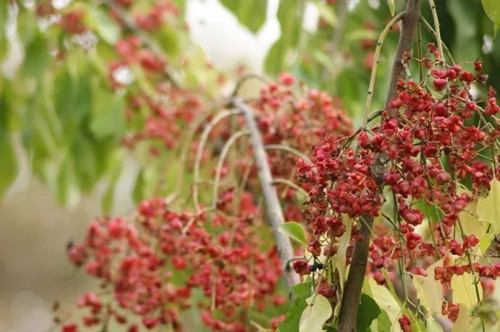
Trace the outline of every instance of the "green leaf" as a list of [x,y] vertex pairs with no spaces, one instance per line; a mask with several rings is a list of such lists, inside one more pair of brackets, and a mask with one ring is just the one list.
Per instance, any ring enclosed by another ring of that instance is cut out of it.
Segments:
[[[6,1],[0,1],[0,31],[5,32],[6,27],[8,18],[8,2]],[[9,44],[6,33],[0,33],[0,62],[1,64],[4,57],[5,57],[8,52],[9,46]]]
[[381,312],[378,318],[378,331],[391,331],[392,324],[391,320],[389,316],[385,310],[381,310]]
[[380,315],[381,311],[374,299],[367,295],[363,293],[361,296],[361,300],[357,316],[357,328],[362,331],[367,328],[372,324],[372,321],[376,319]]
[[97,32],[102,39],[109,44],[115,44],[120,37],[120,28],[103,9],[94,7],[88,7],[88,13],[89,15],[87,19],[90,26],[95,28]]
[[483,7],[487,15],[494,24],[494,30],[495,34],[500,28],[500,0],[482,0]]
[[296,23],[301,21],[301,15],[304,3],[303,1],[293,0],[288,0],[286,1],[281,1],[278,12],[278,17],[282,33],[280,39],[273,45],[266,58],[265,63],[266,72],[273,74],[277,74],[284,69],[286,65],[289,65],[288,60],[290,54],[297,46],[301,29],[301,24]]
[[102,208],[105,213],[111,213],[113,206],[115,191],[116,185],[119,179],[122,172],[123,166],[123,159],[118,157],[113,158],[113,163],[110,168],[107,188],[102,198],[101,205],[102,203]]
[[321,18],[322,19],[330,25],[334,27],[337,25],[338,19],[331,5],[322,2],[318,2],[316,3],[318,10],[319,14]]
[[51,59],[48,43],[46,39],[44,34],[38,32],[31,41],[28,46],[26,50],[26,57],[22,68],[23,74],[29,77],[37,77],[41,75],[45,70]]
[[126,122],[124,114],[124,102],[122,97],[109,91],[104,87],[99,84],[94,86],[93,93],[90,127],[91,132],[99,139],[111,137],[120,137],[125,133],[126,127]]
[[454,38],[452,48],[454,57],[456,61],[471,59],[475,59],[480,56],[479,52],[481,48],[480,45],[482,39],[479,35],[480,24],[477,20],[477,15],[471,15],[477,8],[477,4],[470,0],[462,1],[446,2],[446,6],[450,15],[454,21],[455,33],[456,38]]
[[75,169],[75,175],[77,179],[78,188],[85,193],[90,193],[90,192],[99,179],[99,158],[96,153],[99,143],[82,133],[82,134],[77,137],[72,145],[70,157],[72,158]]
[[265,21],[266,17],[267,0],[246,0],[242,1],[234,0],[220,0],[221,3],[229,10],[235,14],[241,24],[248,28],[248,29],[254,33],[258,31]]
[[67,157],[62,163],[60,167],[57,175],[56,192],[56,198],[62,205],[66,206],[75,204],[78,200],[79,196],[78,191],[78,181],[75,170],[74,159]]
[[0,96],[0,199],[15,180],[18,172],[17,160],[13,146],[9,136],[9,118],[8,113],[10,109],[8,104],[9,102],[5,93],[7,91],[0,91],[3,92]]
[[161,29],[154,33],[154,37],[158,42],[160,46],[165,52],[168,56],[176,56],[180,53],[179,36],[178,31],[168,26],[161,27]]
[[291,291],[293,299],[297,299],[301,298],[305,299],[311,296],[311,281],[306,281],[292,286]]
[[387,3],[392,17],[393,16],[395,15],[395,4],[394,0],[387,0]]
[[288,236],[301,244],[305,245],[307,244],[307,240],[305,232],[303,228],[299,223],[295,222],[286,222],[280,226],[280,232]]
[[319,294],[313,294],[307,301],[308,305],[302,313],[300,323],[299,332],[322,331],[324,323],[331,317],[333,310],[331,305],[327,298]]
[[310,297],[312,293],[311,288],[311,281],[309,280],[298,284],[291,287],[291,291],[293,300],[292,304],[290,308],[286,314],[285,320],[279,324],[279,331],[284,332],[298,332],[300,320],[302,313],[307,306],[306,299]]
[[485,221],[491,224],[494,232],[496,234],[500,233],[500,182],[494,178],[490,183],[491,188],[487,196],[479,198],[477,204],[476,213],[479,221]]

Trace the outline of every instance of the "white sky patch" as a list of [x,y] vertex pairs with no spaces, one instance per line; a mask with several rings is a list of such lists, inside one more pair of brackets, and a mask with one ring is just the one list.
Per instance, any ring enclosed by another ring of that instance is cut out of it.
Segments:
[[482,49],[483,53],[487,54],[491,52],[493,47],[493,41],[492,37],[488,35],[484,35],[483,38],[483,44]]
[[473,100],[477,100],[477,99],[479,96],[479,91],[476,86],[476,85],[472,84],[469,90],[470,95],[471,95]]
[[52,0],[52,4],[55,9],[61,9],[69,5],[72,1],[73,0]]
[[360,0],[347,0],[348,2],[348,10],[350,11],[354,10],[357,6],[359,4]]
[[128,66],[121,66],[119,67],[113,71],[112,76],[115,81],[119,83],[124,85],[128,85],[132,83],[134,80],[134,76],[132,72]]
[[232,71],[237,65],[245,65],[249,71],[262,74],[265,57],[274,43],[279,39],[281,31],[277,15],[280,0],[267,0],[266,20],[258,32],[253,33],[245,27],[241,25],[233,13],[228,10],[217,0],[188,0],[186,17],[190,30],[190,35],[193,41],[203,49],[209,62],[219,69]]
[[370,7],[374,9],[378,9],[380,6],[380,0],[368,0],[368,3]]
[[306,31],[312,33],[310,34],[314,34],[317,30],[319,15],[318,7],[312,2],[307,2],[305,6],[303,21],[302,28]]

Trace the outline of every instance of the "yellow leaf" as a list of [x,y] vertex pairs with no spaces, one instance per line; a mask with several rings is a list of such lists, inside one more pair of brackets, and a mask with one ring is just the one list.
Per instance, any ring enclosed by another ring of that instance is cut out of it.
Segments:
[[417,290],[417,295],[422,304],[428,308],[432,314],[441,315],[442,297],[442,285],[440,281],[434,279],[434,271],[435,267],[439,266],[443,266],[443,260],[439,260],[427,268],[427,277],[419,275],[413,275],[414,286]]
[[[453,302],[462,304],[468,307],[472,307],[478,303],[474,281],[474,276],[469,273],[465,273],[460,276],[456,275],[452,277],[451,286],[453,290]],[[482,298],[482,287],[479,285],[477,286],[478,290],[480,299]]]
[[332,308],[330,302],[323,296],[319,294],[314,294],[309,298],[305,301],[309,304],[303,311],[301,316],[299,328],[299,332],[319,331],[323,331],[323,324],[331,317],[332,313]]
[[473,317],[471,311],[467,306],[463,305],[461,305],[458,317],[453,326],[451,330],[451,332],[475,331],[474,327],[479,324],[479,319]]
[[387,0],[388,6],[392,17],[393,16],[395,15],[395,4],[394,0]]
[[490,223],[493,229],[493,233],[497,234],[500,233],[500,182],[494,178],[490,183],[491,189],[486,197],[480,197],[477,202],[476,214],[477,214],[479,221],[484,221]]
[[486,232],[486,227],[485,223],[480,221],[477,214],[476,214],[478,202],[477,200],[473,200],[462,212],[459,213],[459,219],[464,231],[465,235],[469,235],[474,234],[479,240],[483,237]]

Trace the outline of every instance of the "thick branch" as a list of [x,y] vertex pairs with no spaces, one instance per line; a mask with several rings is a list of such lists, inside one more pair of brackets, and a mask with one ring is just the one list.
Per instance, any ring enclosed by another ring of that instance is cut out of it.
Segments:
[[[339,320],[339,332],[352,332],[356,331],[356,322],[362,288],[365,276],[368,256],[368,251],[373,223],[373,216],[363,215],[360,218],[360,232],[364,239],[355,243],[348,278],[345,285],[341,305]],[[421,0],[408,0],[405,13],[402,19],[402,28],[394,61],[390,83],[387,94],[386,107],[395,94],[398,81],[405,78],[405,69],[402,62],[405,53],[411,53],[421,13]],[[384,167],[386,156],[379,154],[372,165],[372,172],[375,179],[379,181],[380,189],[380,194],[382,195]],[[397,110],[389,110],[391,118],[397,115]]]
[[[402,27],[397,49],[393,64],[392,73],[387,95],[386,106],[395,95],[398,81],[405,78],[406,72],[403,63],[403,56],[406,52],[411,54],[417,30],[421,15],[421,8],[422,0],[408,0],[407,3],[405,14],[402,20]],[[390,114],[391,116],[395,116],[395,109]]]
[[266,208],[266,214],[271,224],[276,242],[279,256],[283,266],[283,270],[285,278],[289,287],[293,286],[299,282],[298,275],[291,269],[287,265],[289,261],[293,258],[293,250],[289,238],[280,232],[279,228],[284,222],[284,218],[282,212],[280,203],[275,186],[273,184],[273,180],[269,166],[267,156],[260,133],[251,108],[239,99],[235,97],[232,101],[235,107],[240,110],[243,114],[247,123],[248,130],[250,133],[250,140],[252,145],[254,158],[258,169],[258,175],[264,197]]

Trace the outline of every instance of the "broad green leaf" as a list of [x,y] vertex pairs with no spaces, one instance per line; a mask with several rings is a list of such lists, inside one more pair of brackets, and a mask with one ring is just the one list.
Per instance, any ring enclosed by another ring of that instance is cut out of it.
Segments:
[[372,278],[368,279],[368,283],[370,287],[372,297],[376,302],[381,310],[385,312],[388,316],[393,325],[398,324],[397,321],[401,312],[400,306],[387,287],[382,286],[377,284]]
[[311,281],[306,281],[292,286],[291,291],[293,299],[296,299],[301,298],[305,299],[311,296]]
[[395,15],[395,4],[394,0],[387,0],[387,3],[392,17],[393,16]]
[[48,42],[45,35],[40,32],[38,32],[28,45],[26,51],[26,55],[22,69],[24,75],[32,77],[37,77],[41,75],[45,70],[50,61],[51,57]]
[[265,64],[266,72],[276,74],[283,70],[289,63],[290,53],[294,52],[297,45],[301,31],[301,24],[297,24],[297,22],[301,22],[301,15],[304,3],[302,1],[294,0],[288,0],[286,1],[281,1],[278,12],[278,17],[281,29],[281,37],[272,47],[266,57]]
[[434,269],[438,266],[443,266],[443,261],[442,259],[429,266],[426,271],[428,275],[426,277],[419,275],[413,275],[413,279],[414,285],[417,290],[417,294],[418,298],[423,305],[433,314],[441,314],[442,298],[442,285],[440,281],[434,279]]
[[56,188],[56,198],[61,204],[65,206],[69,206],[73,205],[77,202],[79,197],[78,190],[78,181],[75,170],[74,160],[71,158],[66,158],[62,163],[58,171],[57,177]]
[[104,87],[99,84],[94,86],[93,93],[92,108],[91,113],[90,128],[95,137],[99,139],[112,137],[113,138],[121,137],[124,133],[126,129],[126,123],[124,113],[124,102],[122,97],[109,91]]
[[134,189],[133,190],[132,197],[134,202],[138,203],[146,197],[150,197],[158,194],[154,191],[157,189],[159,173],[154,167],[146,167],[141,169],[137,177]]
[[123,160],[116,155],[113,159],[113,163],[110,168],[109,176],[108,180],[107,189],[103,195],[101,203],[103,211],[107,213],[111,213],[113,208],[114,198],[116,185],[121,175],[123,167]]
[[178,55],[180,51],[179,38],[178,31],[167,26],[161,27],[161,29],[154,33],[155,38],[158,42],[160,46],[165,52],[168,56],[174,56]]
[[312,293],[311,288],[311,282],[310,280],[300,283],[296,285],[292,286],[291,290],[293,301],[290,308],[286,314],[285,320],[279,324],[279,332],[299,332],[299,327],[300,319],[303,312],[307,305],[306,299],[310,297]]
[[500,184],[498,180],[494,179],[490,183],[491,189],[486,197],[480,197],[477,202],[476,213],[479,221],[484,221],[490,223],[492,227],[493,233],[497,234],[500,233]]
[[299,223],[295,222],[286,222],[280,226],[280,232],[288,236],[301,244],[305,245],[307,244],[307,240],[305,232],[303,228]]
[[324,323],[331,317],[333,311],[330,303],[327,298],[319,294],[313,294],[310,298],[306,300],[307,306],[302,313],[300,321],[299,332],[322,331]]
[[120,29],[116,22],[114,22],[111,18],[103,9],[90,6],[88,8],[88,24],[92,27],[94,27],[101,38],[107,43],[112,45],[116,43],[120,37]]
[[96,184],[100,177],[99,157],[97,154],[97,150],[99,147],[99,142],[95,141],[83,133],[82,132],[75,140],[71,148],[71,152],[70,156],[73,160],[79,190],[80,190],[86,193],[90,193],[94,186]]
[[381,312],[377,320],[377,325],[378,331],[382,332],[383,331],[391,331],[392,324],[391,320],[389,316],[385,310],[381,310]]
[[9,136],[9,115],[8,113],[11,109],[6,94],[7,91],[0,91],[1,95],[0,96],[0,200],[7,190],[14,181],[16,179],[18,171],[17,160],[13,146]]
[[494,24],[494,30],[495,34],[500,28],[500,0],[482,0],[483,7],[487,15],[491,20]]
[[357,319],[357,328],[362,331],[370,326],[375,319],[379,316],[381,312],[380,308],[375,301],[375,300],[368,295],[363,293],[361,296],[360,305],[358,310]]
[[54,104],[58,119],[64,124],[63,128],[65,141],[70,145],[77,136],[83,123],[87,124],[86,117],[90,112],[91,104],[91,90],[89,73],[76,73],[72,76],[66,66],[57,74],[54,83]]
[[[478,303],[475,286],[474,285],[474,276],[470,273],[465,273],[462,275],[454,275],[451,281],[451,287],[453,290],[453,302],[462,304],[468,307],[473,307]],[[482,287],[479,285],[477,285],[477,290],[479,294],[479,298],[482,299]]]
[[265,21],[266,17],[267,0],[247,0],[243,1],[233,0],[220,0],[220,2],[236,16],[240,23],[246,27],[254,33],[258,31]]

